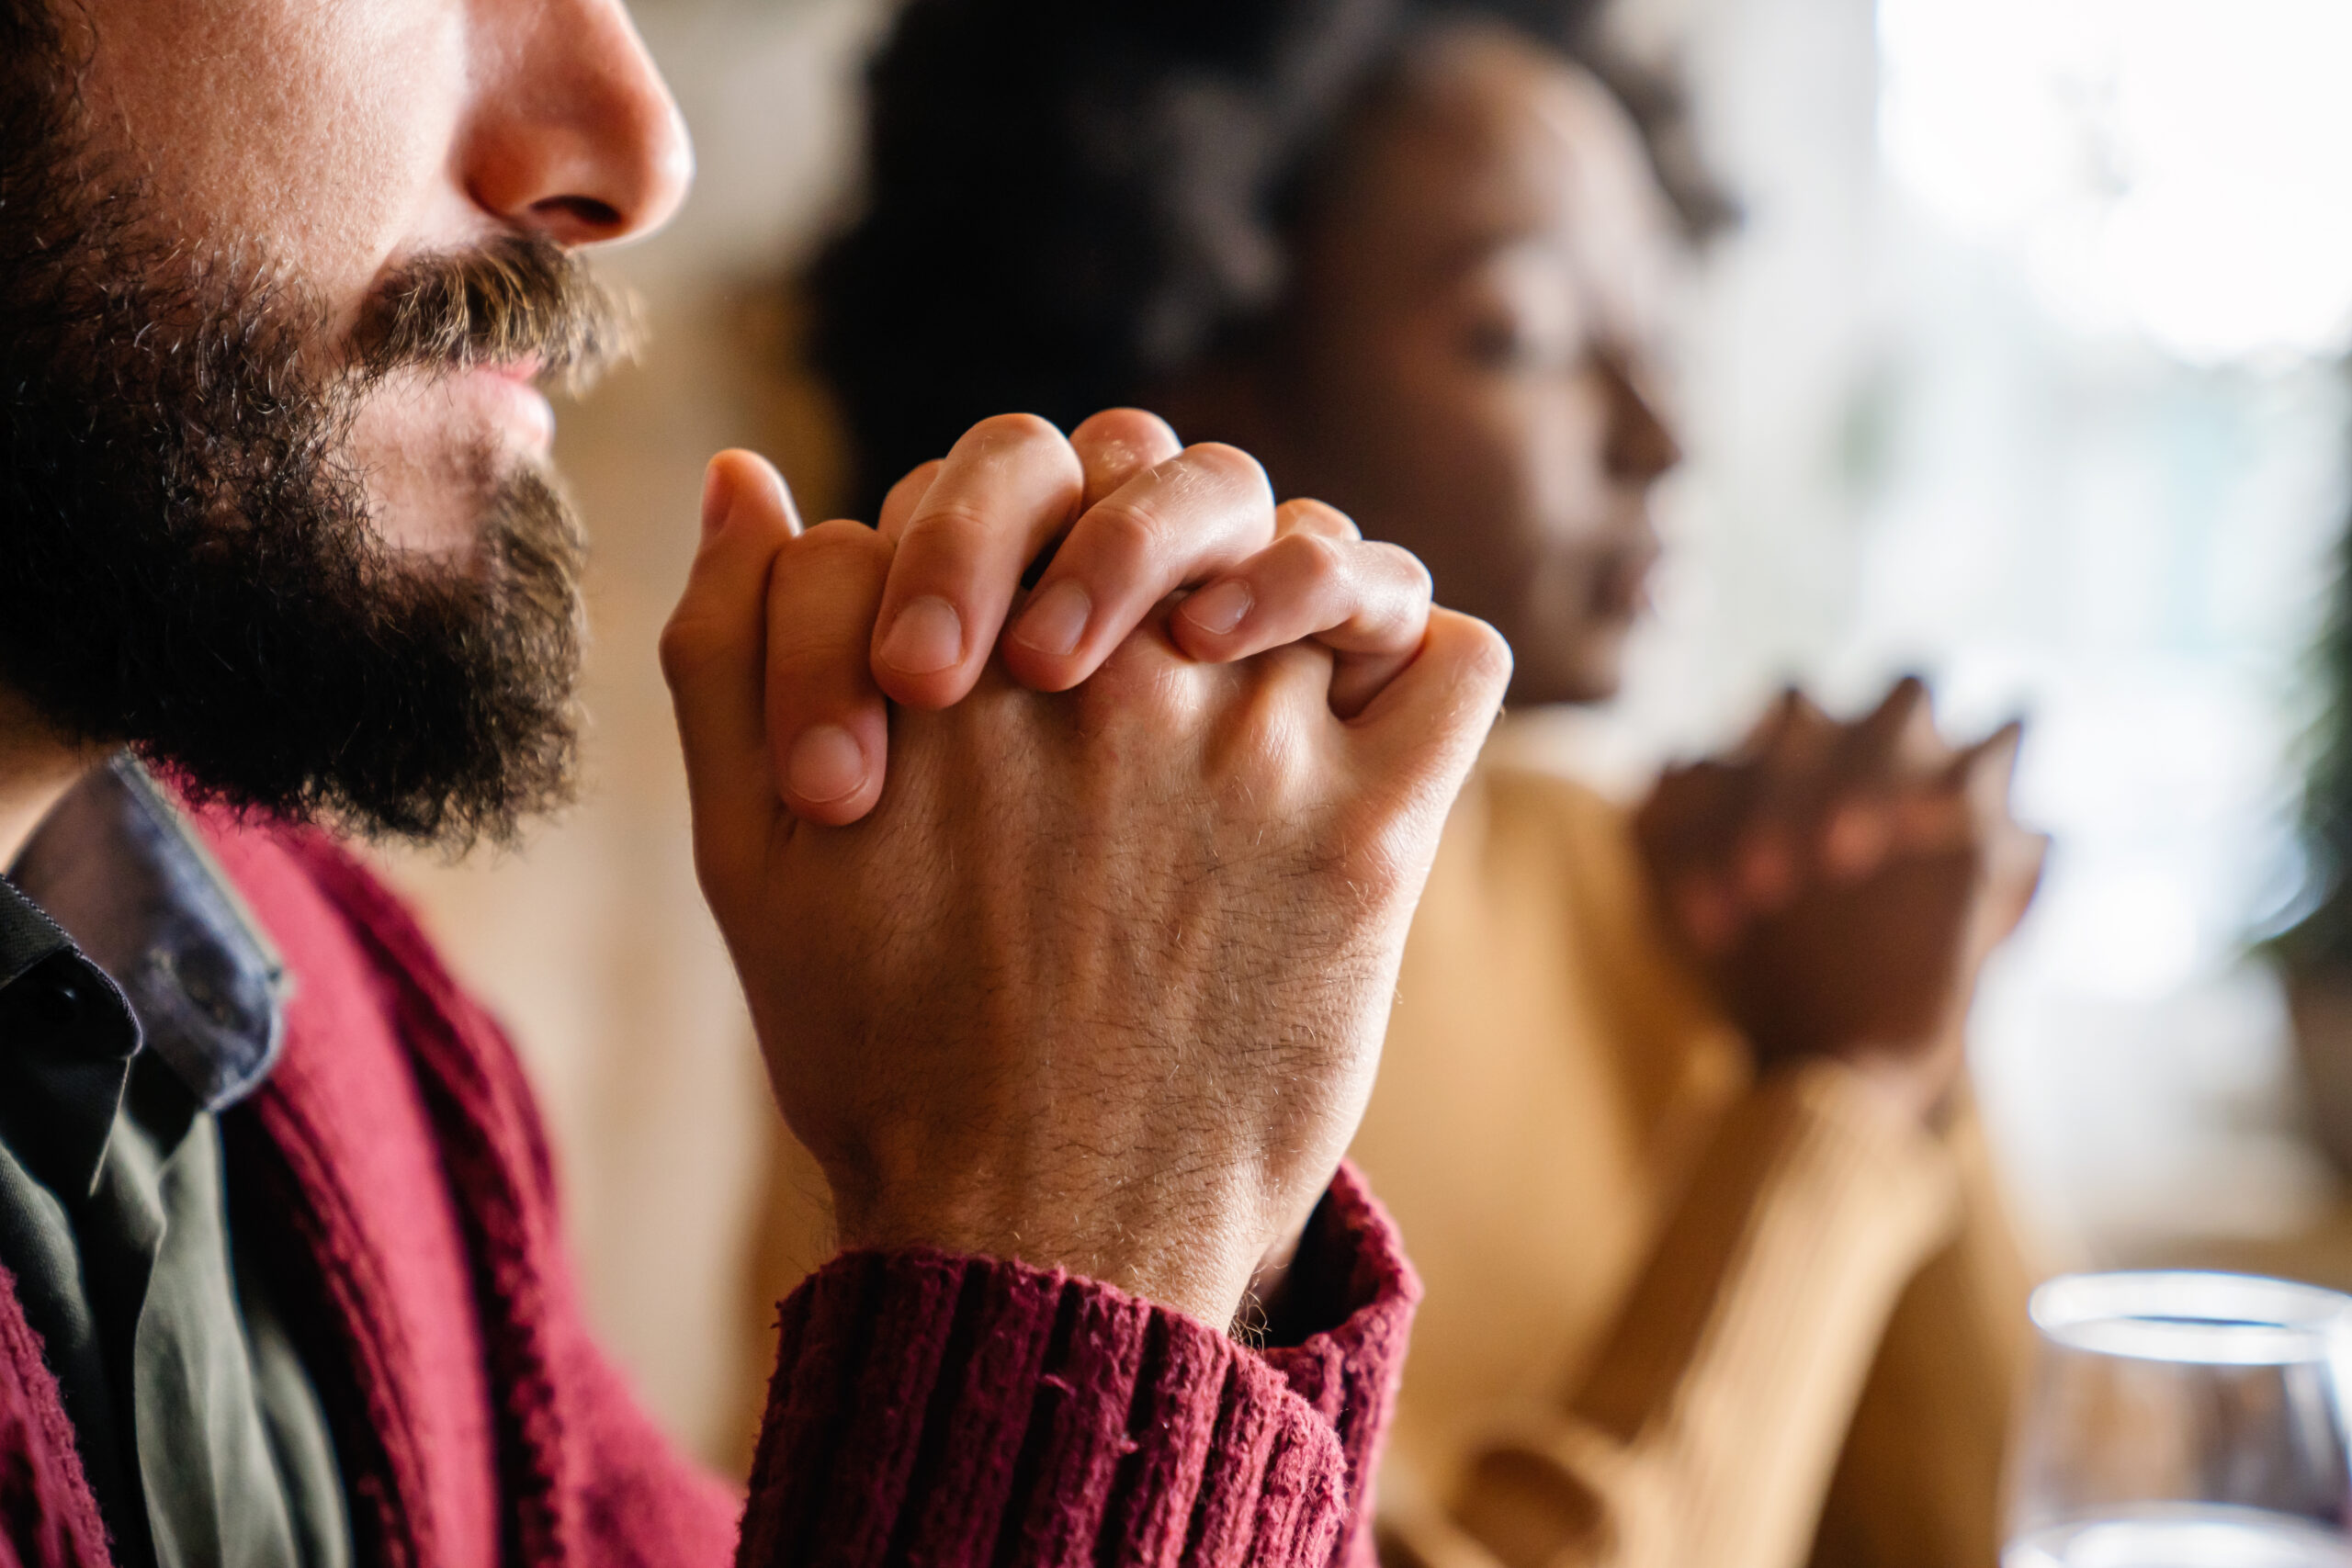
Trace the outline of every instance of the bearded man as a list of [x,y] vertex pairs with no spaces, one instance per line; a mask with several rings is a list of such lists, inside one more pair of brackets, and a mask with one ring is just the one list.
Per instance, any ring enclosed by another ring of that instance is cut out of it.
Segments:
[[694,796],[698,869],[741,974],[779,1102],[832,1184],[845,1252],[789,1300],[749,1507],[656,1437],[583,1327],[537,1122],[508,1047],[340,838],[506,841],[572,788],[580,538],[545,462],[552,421],[537,382],[591,376],[624,338],[575,252],[657,228],[683,197],[690,159],[675,111],[616,0],[0,0],[0,1563],[656,1563],[1163,1562],[1316,1563],[1352,1558],[1415,1287],[1383,1217],[1338,1160],[1365,1100],[1410,905],[1509,671],[1492,631],[1431,607],[1419,565],[1312,502],[1275,506],[1254,462],[1121,410],[1062,434],[1024,415],[989,420],[899,484],[876,522],[801,528],[775,472],[748,453],[713,462],[690,583],[662,643]]

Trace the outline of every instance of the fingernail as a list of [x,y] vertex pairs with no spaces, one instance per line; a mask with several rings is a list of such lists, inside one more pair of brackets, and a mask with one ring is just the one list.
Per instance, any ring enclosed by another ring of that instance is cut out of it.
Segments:
[[707,466],[700,512],[701,536],[707,540],[719,530],[731,509],[733,498],[733,487],[725,478],[722,465],[715,461]]
[[1254,604],[1254,597],[1246,582],[1234,578],[1213,584],[1185,600],[1182,611],[1186,617],[1207,632],[1221,635],[1230,632],[1240,624]]
[[955,607],[938,596],[924,595],[908,603],[899,613],[878,652],[882,662],[905,674],[927,674],[948,669],[960,662],[964,653],[962,624]]
[[829,803],[851,795],[865,782],[868,768],[861,746],[844,728],[831,723],[819,723],[803,731],[792,745],[787,762],[786,782],[788,790],[800,800],[814,805]]
[[1025,610],[1014,632],[1015,640],[1044,653],[1064,657],[1074,651],[1083,635],[1091,614],[1091,600],[1084,587],[1074,580],[1065,578],[1048,586]]

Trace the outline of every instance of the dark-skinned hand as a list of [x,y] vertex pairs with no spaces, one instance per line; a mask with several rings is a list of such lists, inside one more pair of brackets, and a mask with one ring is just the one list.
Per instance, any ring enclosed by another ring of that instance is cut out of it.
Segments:
[[1969,746],[1954,748],[1938,732],[1925,684],[1906,677],[1863,719],[1842,725],[1793,690],[1781,697],[1740,749],[1724,757],[1668,770],[1636,817],[1636,835],[1668,922],[1710,976],[1764,1068],[1824,1055],[1849,1062],[1902,1114],[1924,1120],[1947,1100],[1963,1067],[1965,1018],[1983,963],[2020,920],[2038,885],[2048,840],[2016,823],[2008,798],[2022,726],[2013,722]]

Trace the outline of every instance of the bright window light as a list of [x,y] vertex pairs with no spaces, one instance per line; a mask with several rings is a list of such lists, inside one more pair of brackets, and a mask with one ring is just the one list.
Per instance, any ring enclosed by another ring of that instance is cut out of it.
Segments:
[[2343,0],[1881,0],[1882,148],[1894,181],[1936,218],[1972,239],[2018,253],[2045,305],[2058,319],[2088,331],[2135,331],[2188,363],[2335,355],[2352,344],[2352,95],[2344,79],[2352,53],[2352,5]]

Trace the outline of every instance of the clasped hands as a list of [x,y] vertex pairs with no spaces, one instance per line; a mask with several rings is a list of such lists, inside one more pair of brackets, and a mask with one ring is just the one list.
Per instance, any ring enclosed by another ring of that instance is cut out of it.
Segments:
[[722,453],[709,469],[700,551],[661,647],[686,755],[698,874],[741,976],[780,1108],[829,1178],[843,1246],[926,1246],[1069,1268],[1222,1325],[1280,1269],[1352,1134],[1375,1069],[1406,929],[1450,805],[1489,728],[1509,675],[1509,650],[1484,624],[1432,607],[1419,563],[1312,501],[1276,505],[1259,466],[1229,446],[1184,446],[1152,415],[1114,410],[1063,435],[1027,415],[987,421],[891,491],[876,528],[838,521],[802,530],[778,476],[749,453]]
[[1765,1067],[1823,1055],[1849,1062],[1900,1117],[1925,1119],[1945,1102],[1963,1066],[1965,1017],[1983,963],[2020,920],[2038,886],[2048,840],[2018,825],[2009,811],[2009,790],[2022,726],[2011,722],[1968,747],[1952,747],[1937,730],[1925,685],[1906,677],[1863,719],[1841,725],[1797,692],[1787,693],[1731,755],[1668,771],[1636,818],[1636,834],[1671,927],[1704,968]]

